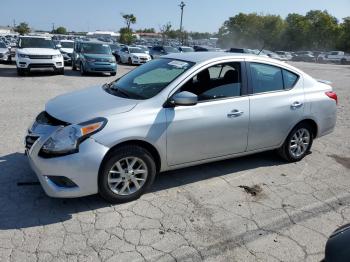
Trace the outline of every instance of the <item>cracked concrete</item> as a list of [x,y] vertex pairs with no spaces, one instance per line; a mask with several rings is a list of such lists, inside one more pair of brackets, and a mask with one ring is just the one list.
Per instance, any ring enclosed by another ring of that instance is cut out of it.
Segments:
[[[315,77],[333,81],[339,99],[337,128],[333,134],[315,141],[312,153],[299,163],[286,164],[271,152],[164,173],[158,177],[152,190],[137,201],[120,205],[108,205],[96,195],[78,199],[54,199],[47,197],[39,186],[17,186],[17,182],[36,181],[36,177],[30,169],[24,156],[22,140],[27,127],[38,112],[42,110],[45,102],[56,95],[90,85],[103,83],[113,79],[99,76],[82,77],[68,70],[65,76],[52,76],[48,74],[39,74],[24,78],[17,78],[14,65],[0,65],[0,127],[2,131],[0,148],[0,261],[195,261],[321,261],[326,241],[332,230],[350,221],[350,172],[349,167],[350,145],[350,101],[349,96],[350,66],[295,63],[295,65]],[[258,184],[262,191],[256,196],[248,195],[239,185],[253,186]],[[127,72],[131,67],[119,66],[119,75]]]

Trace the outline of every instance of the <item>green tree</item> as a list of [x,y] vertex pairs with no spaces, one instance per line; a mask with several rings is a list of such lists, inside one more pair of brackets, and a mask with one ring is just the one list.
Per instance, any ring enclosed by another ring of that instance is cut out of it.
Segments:
[[28,24],[24,22],[22,22],[17,26],[15,27],[14,31],[19,33],[21,35],[27,34],[31,32],[31,29],[30,29]]
[[309,24],[307,39],[309,44],[309,48],[320,50],[325,50],[334,48],[336,42],[339,35],[339,27],[337,19],[326,11],[312,10],[307,13],[305,17]]
[[260,48],[264,46],[267,48],[273,48],[278,41],[279,41],[284,28],[284,22],[280,16],[270,15],[265,16],[256,14],[257,13],[245,14],[241,13],[233,17],[230,17],[219,30],[218,35],[219,39],[218,43],[225,48],[236,46],[234,47]]
[[53,33],[58,34],[67,34],[67,29],[64,27],[61,26],[59,27],[53,31]]
[[347,17],[342,20],[344,20],[339,29],[339,38],[337,43],[337,47],[339,50],[343,50],[347,52],[350,52],[350,17]]
[[131,27],[131,24],[135,24],[137,20],[135,16],[132,14],[122,14],[122,16],[125,21],[124,21],[126,25],[126,27],[129,31]]
[[120,40],[119,38],[120,43],[126,44],[129,45],[133,43],[136,39],[136,38],[133,34],[132,30],[125,27],[120,29]]
[[289,50],[298,50],[305,49],[309,46],[308,39],[308,35],[311,27],[310,23],[306,18],[306,17],[299,14],[298,14],[293,13],[288,15],[285,21],[285,28],[282,39],[282,44],[284,49]]
[[162,36],[162,40],[164,44],[165,41],[167,37],[168,38],[170,33],[172,30],[172,24],[169,22],[159,27],[160,31],[160,32]]
[[156,33],[155,29],[153,28],[146,28],[144,29],[139,29],[135,31],[138,33]]

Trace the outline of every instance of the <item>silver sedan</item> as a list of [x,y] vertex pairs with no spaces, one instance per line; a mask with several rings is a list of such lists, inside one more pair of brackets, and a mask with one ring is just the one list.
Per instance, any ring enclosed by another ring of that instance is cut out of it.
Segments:
[[44,111],[37,116],[26,137],[26,150],[31,166],[36,173],[45,192],[51,197],[79,197],[98,193],[108,201],[115,203],[135,200],[151,187],[157,173],[164,171],[275,149],[282,158],[290,162],[299,161],[307,155],[314,139],[332,132],[335,127],[337,96],[328,82],[316,80],[299,70],[285,63],[272,59],[254,55],[211,52],[169,54],[139,67],[112,83],[85,89],[57,97],[48,102]]

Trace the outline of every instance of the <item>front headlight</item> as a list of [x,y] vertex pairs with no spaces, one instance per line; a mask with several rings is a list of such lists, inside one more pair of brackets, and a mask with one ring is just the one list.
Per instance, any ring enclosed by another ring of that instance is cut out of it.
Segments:
[[22,54],[18,54],[19,57],[22,58],[29,58],[29,55]]
[[133,59],[138,59],[138,57],[137,56],[133,56]]
[[53,55],[52,58],[58,58],[62,57],[62,54],[56,54],[58,55]]
[[49,157],[60,156],[75,153],[79,151],[79,144],[87,138],[103,129],[107,122],[107,119],[103,118],[95,118],[95,119],[79,124],[75,125],[71,125],[64,127],[60,128],[54,132],[44,144],[41,149],[40,155],[44,157]]

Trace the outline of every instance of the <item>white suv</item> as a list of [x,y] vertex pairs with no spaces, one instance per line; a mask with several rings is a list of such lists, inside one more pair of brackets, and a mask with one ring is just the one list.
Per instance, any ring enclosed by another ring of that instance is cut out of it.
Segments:
[[36,36],[22,36],[19,40],[16,52],[16,63],[18,75],[24,75],[32,69],[53,69],[56,73],[60,74],[64,74],[64,64],[63,57],[59,50],[55,46],[51,38],[50,37]]

